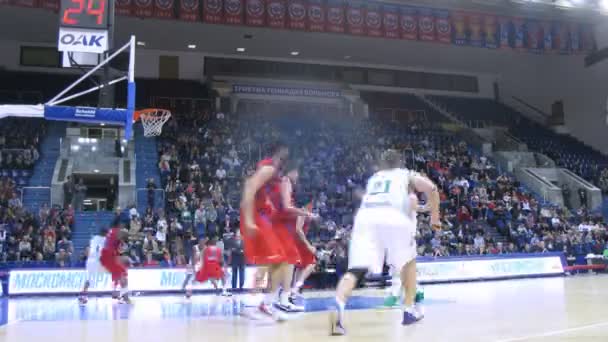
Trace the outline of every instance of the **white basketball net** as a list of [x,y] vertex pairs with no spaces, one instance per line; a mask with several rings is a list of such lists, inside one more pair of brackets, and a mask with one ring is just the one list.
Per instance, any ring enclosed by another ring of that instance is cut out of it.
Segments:
[[146,137],[159,136],[162,132],[162,128],[164,124],[171,116],[171,112],[167,110],[161,109],[156,109],[158,110],[146,111],[140,114],[140,119],[142,123],[144,130],[144,136]]

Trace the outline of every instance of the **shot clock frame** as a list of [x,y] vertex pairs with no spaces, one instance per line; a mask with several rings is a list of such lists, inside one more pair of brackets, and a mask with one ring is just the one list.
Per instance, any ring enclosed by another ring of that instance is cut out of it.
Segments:
[[111,10],[110,5],[110,0],[61,0],[60,22],[60,26],[67,27],[108,30],[109,25],[109,18]]

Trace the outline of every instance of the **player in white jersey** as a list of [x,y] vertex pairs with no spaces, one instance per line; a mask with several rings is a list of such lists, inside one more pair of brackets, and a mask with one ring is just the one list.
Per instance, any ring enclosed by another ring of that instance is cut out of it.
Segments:
[[106,228],[102,228],[101,231],[90,240],[89,249],[86,262],[86,278],[81,295],[79,298],[80,304],[86,304],[88,301],[87,294],[92,280],[102,273],[106,272],[100,262],[101,251],[105,244],[106,236],[108,231]]
[[185,291],[186,298],[190,298],[192,295],[192,285],[195,280],[194,276],[198,271],[201,267],[202,263],[202,250],[203,250],[207,240],[205,239],[200,239],[198,244],[195,244],[192,248],[192,254],[189,262],[186,268],[186,276],[182,285],[182,291]]
[[431,223],[434,227],[439,226],[439,195],[433,182],[417,173],[401,168],[402,161],[401,154],[396,151],[388,150],[382,154],[383,169],[374,174],[369,180],[358,212],[355,218],[349,249],[348,270],[338,284],[336,296],[336,310],[330,313],[331,335],[345,335],[343,323],[346,303],[358,281],[368,273],[381,273],[385,254],[388,264],[400,272],[405,291],[405,305],[402,324],[411,324],[423,318],[421,311],[414,306],[416,282],[416,249],[415,236],[416,230],[415,221],[412,217],[409,192],[410,183],[414,190],[426,194],[431,208]]

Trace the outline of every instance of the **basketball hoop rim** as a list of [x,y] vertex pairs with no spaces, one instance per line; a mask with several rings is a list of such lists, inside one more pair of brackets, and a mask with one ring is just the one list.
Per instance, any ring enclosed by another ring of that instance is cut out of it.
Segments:
[[171,115],[171,111],[166,109],[156,108],[144,108],[146,109],[136,110],[133,113],[133,122],[137,122],[141,120],[142,115],[150,114],[163,113],[169,113],[169,115]]

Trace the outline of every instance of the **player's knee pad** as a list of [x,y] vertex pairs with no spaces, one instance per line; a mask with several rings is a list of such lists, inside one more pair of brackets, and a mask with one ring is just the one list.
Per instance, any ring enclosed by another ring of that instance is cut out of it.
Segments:
[[356,279],[357,282],[361,281],[365,276],[368,272],[368,269],[366,268],[350,268],[352,269],[348,269],[347,272],[348,273],[352,274]]

